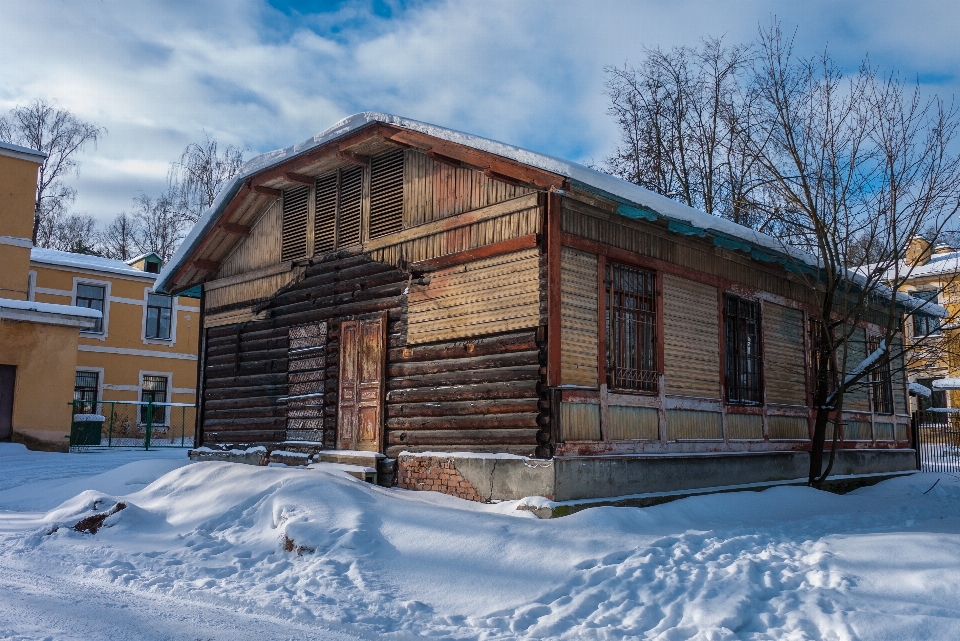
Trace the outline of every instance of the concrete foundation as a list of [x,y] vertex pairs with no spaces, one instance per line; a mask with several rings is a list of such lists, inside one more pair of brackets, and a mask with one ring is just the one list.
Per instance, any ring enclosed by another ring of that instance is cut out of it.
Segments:
[[[747,453],[558,457],[552,460],[527,459],[519,456],[446,453],[401,454],[397,460],[398,486],[410,489],[438,491],[478,501],[519,499],[528,496],[544,496],[555,501],[567,501],[680,491],[806,479],[808,472],[809,454],[805,452]],[[832,471],[833,476],[853,476],[902,472],[916,469],[915,451],[906,450],[839,450]]]

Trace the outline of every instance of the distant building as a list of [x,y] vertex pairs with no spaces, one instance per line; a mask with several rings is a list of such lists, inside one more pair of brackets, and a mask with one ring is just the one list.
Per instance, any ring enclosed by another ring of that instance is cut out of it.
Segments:
[[[154,282],[162,265],[160,257],[153,252],[125,261],[39,248],[33,248],[30,254],[30,300],[73,305],[102,312],[102,318],[95,324],[80,331],[75,365],[71,366],[77,412],[97,412],[100,401],[125,401],[191,403],[195,402],[200,302],[187,296],[170,296],[153,292]],[[158,424],[163,425],[169,413],[161,412],[156,414]]]
[[38,171],[46,156],[38,151],[0,142],[0,441],[20,441],[34,448],[65,449],[70,425],[70,402],[73,397],[79,331],[91,331],[103,321],[99,310],[73,306],[72,299],[49,300],[50,305],[34,301],[31,291],[30,263]]

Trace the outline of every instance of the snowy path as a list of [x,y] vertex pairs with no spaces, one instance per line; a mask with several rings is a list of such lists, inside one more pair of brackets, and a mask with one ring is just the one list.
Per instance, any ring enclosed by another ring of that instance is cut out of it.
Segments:
[[[134,461],[120,456],[114,470],[93,459],[89,478],[56,478],[56,472],[30,472],[37,480],[0,492],[0,570],[0,638],[291,639],[415,638],[492,639],[694,639],[708,641],[779,639],[960,639],[960,479],[947,475],[913,475],[840,496],[797,487],[696,497],[652,508],[594,508],[560,519],[542,521],[508,503],[488,507],[439,495],[381,489],[317,469],[258,468],[218,463],[189,464],[161,456]],[[127,508],[109,517],[95,536],[69,529],[82,518],[108,509],[122,499]],[[22,456],[23,464],[44,466],[49,459]],[[73,460],[68,474],[82,471],[82,461]],[[0,465],[10,461],[0,445]]]

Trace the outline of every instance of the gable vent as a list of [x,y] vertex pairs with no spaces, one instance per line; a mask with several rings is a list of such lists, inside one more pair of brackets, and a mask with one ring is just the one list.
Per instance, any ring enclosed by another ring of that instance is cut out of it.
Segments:
[[399,150],[374,157],[371,161],[370,210],[370,239],[401,231],[403,221],[404,150]]
[[316,185],[315,208],[315,254],[333,250],[336,246],[336,221],[338,172],[333,172],[317,179]]
[[306,253],[306,237],[308,214],[309,187],[298,187],[283,190],[282,233],[282,242],[281,261],[293,260],[305,257]]
[[356,166],[341,170],[340,179],[339,225],[337,243],[337,247],[345,247],[360,243],[363,182],[364,167]]

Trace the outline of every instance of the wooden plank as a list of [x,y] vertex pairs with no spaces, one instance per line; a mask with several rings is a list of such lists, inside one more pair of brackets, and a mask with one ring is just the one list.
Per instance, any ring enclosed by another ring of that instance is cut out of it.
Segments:
[[719,328],[716,288],[668,274],[663,274],[663,333],[664,353],[663,358],[665,393],[710,398],[720,398],[720,373]]
[[580,385],[594,387],[599,386],[597,321],[598,313],[597,266],[597,256],[569,248],[561,248],[561,383],[565,385]]
[[412,264],[410,268],[414,272],[427,269],[436,270],[495,256],[517,252],[522,250],[536,247],[538,243],[536,233],[487,245],[474,249],[446,255]]
[[806,405],[806,360],[804,352],[804,329],[802,312],[769,302],[763,304],[762,317],[764,360],[764,379],[766,386],[766,403],[794,405]]

